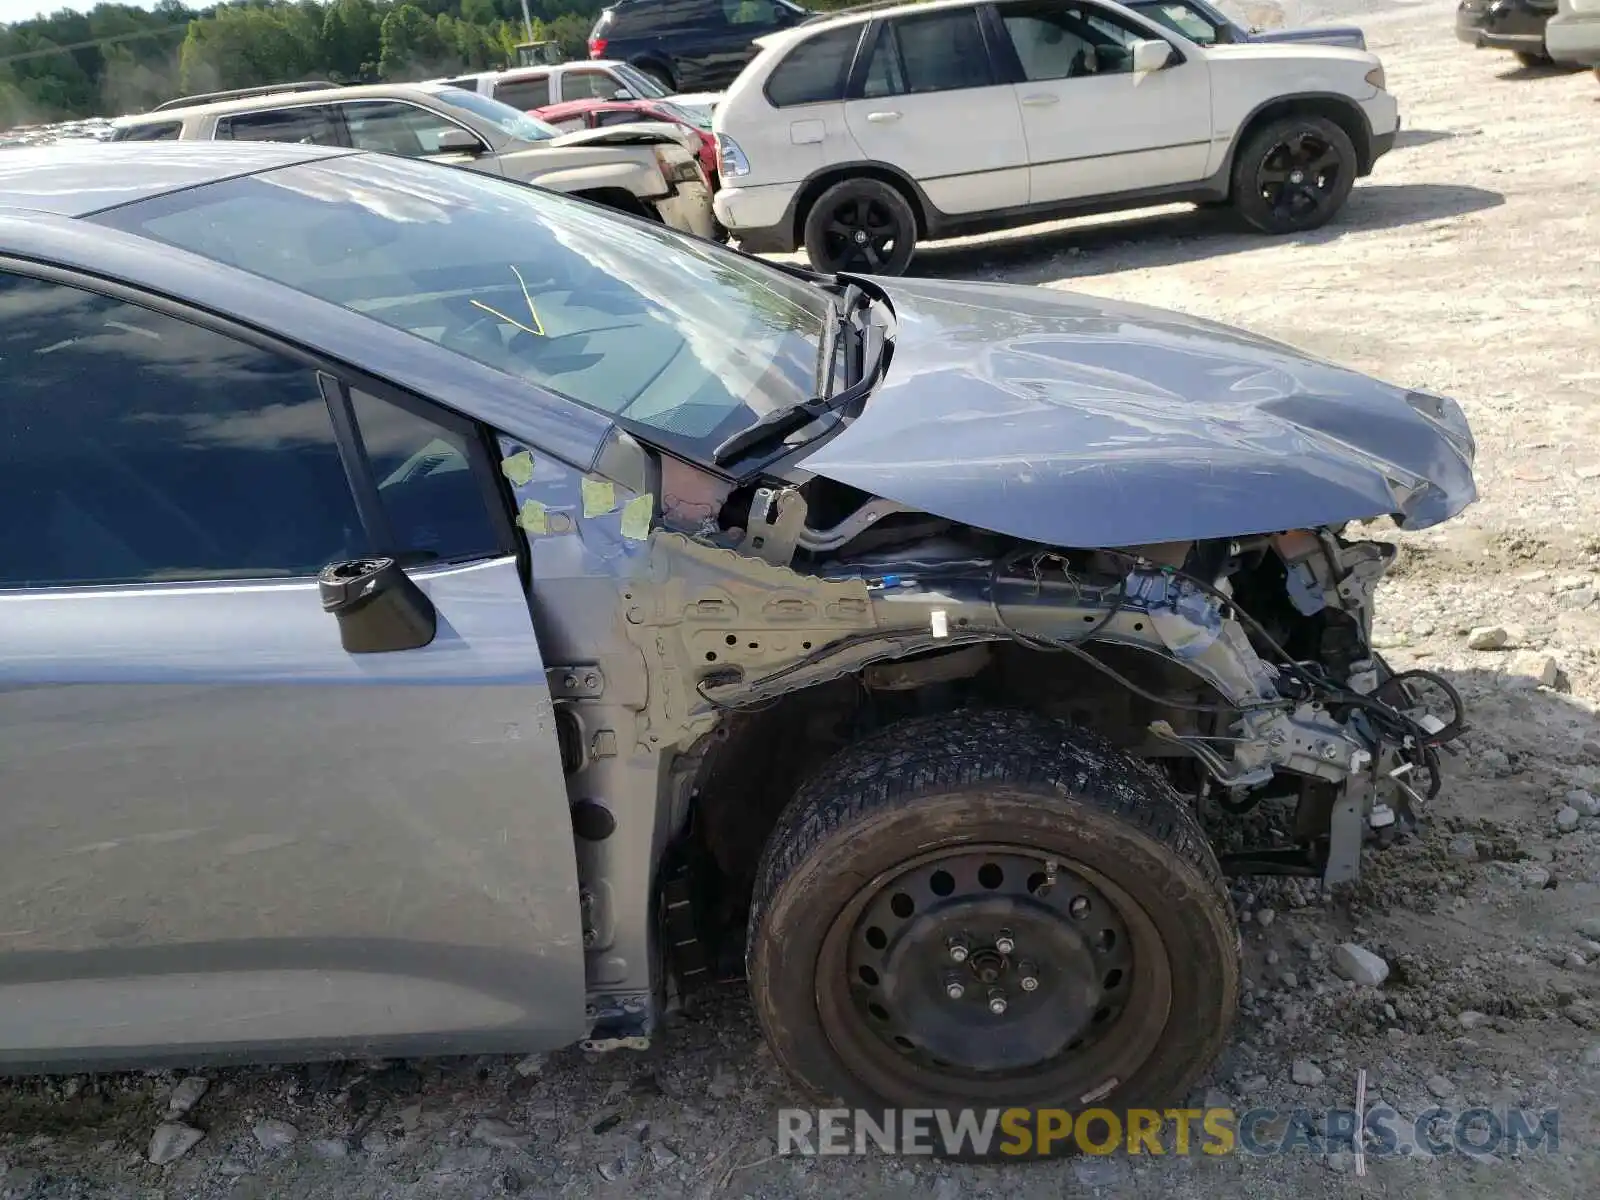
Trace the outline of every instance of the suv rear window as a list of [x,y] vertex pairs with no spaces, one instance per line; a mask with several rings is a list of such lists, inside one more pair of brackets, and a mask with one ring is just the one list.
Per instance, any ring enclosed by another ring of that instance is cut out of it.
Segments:
[[180,121],[165,122],[131,125],[114,131],[110,140],[115,141],[146,141],[179,140],[182,126]]
[[850,67],[864,25],[856,24],[823,32],[794,46],[769,77],[764,90],[769,102],[778,107],[843,100]]

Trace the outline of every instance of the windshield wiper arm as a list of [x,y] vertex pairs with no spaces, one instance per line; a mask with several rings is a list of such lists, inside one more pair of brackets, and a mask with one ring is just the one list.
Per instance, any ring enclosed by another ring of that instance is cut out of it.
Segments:
[[712,456],[713,464],[722,466],[763,445],[782,440],[795,431],[830,413],[849,406],[865,395],[877,383],[877,370],[884,358],[881,347],[875,361],[870,365],[863,363],[861,378],[830,397],[837,364],[839,340],[850,330],[854,312],[859,301],[868,298],[853,283],[846,290],[835,317],[824,337],[826,369],[817,396],[802,402],[766,413],[749,426],[733,434],[716,447]]

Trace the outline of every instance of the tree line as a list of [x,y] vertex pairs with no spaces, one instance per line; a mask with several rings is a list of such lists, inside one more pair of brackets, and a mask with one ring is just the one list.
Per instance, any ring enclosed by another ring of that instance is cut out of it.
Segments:
[[[0,28],[0,127],[142,111],[176,95],[313,78],[345,83],[413,80],[465,70],[495,68],[514,62],[514,46],[525,39],[520,0],[245,0],[192,9],[179,0],[161,0],[153,10],[105,2],[85,13],[64,10]],[[528,0],[534,40],[556,40],[566,56],[583,57],[590,28],[605,0]]]

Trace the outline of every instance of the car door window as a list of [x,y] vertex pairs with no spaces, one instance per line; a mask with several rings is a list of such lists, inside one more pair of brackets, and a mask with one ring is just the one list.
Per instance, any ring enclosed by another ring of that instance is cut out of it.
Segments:
[[548,75],[534,78],[522,78],[498,84],[494,90],[494,99],[526,112],[550,105],[550,85]]
[[448,134],[468,132],[463,126],[411,104],[392,101],[360,101],[341,105],[349,133],[350,145],[360,149],[411,157],[423,157],[439,153],[440,139]]
[[218,118],[216,137],[222,140],[256,140],[302,144],[343,145],[336,114],[327,106],[300,106],[291,108],[232,114]]
[[396,549],[410,562],[455,561],[491,556],[499,552],[500,538],[473,467],[476,456],[469,424],[463,418],[444,423],[440,415],[428,415],[389,401],[356,387],[349,394],[353,413]]
[[864,94],[869,97],[903,94],[920,94],[988,86],[994,81],[976,9],[962,8],[898,18],[883,29],[868,65]]
[[114,131],[110,141],[150,141],[179,140],[182,128],[181,122],[173,121],[169,122],[134,125]]
[[1004,4],[1000,10],[1005,29],[1016,51],[1025,79],[1036,82],[1078,78],[1101,74],[1130,72],[1132,68],[1131,43],[1149,35],[1112,17],[1106,11],[1083,6],[1065,6],[1049,3]]
[[722,13],[728,25],[733,28],[754,30],[775,28],[779,24],[781,14],[771,0],[721,0]]
[[589,70],[567,72],[562,78],[562,101],[590,99],[613,99],[618,91],[627,90],[623,84],[605,72]]
[[843,100],[850,68],[861,33],[861,25],[852,25],[826,31],[799,43],[772,72],[765,86],[766,97],[776,107]]
[[1218,42],[1218,26],[1200,11],[1181,0],[1161,0],[1161,2],[1132,5],[1133,10],[1145,17],[1178,33],[1196,44],[1208,46]]
[[300,362],[162,313],[65,285],[0,274],[0,355],[5,379],[0,428],[0,587],[22,587],[315,575],[324,565],[366,554],[367,544],[314,369]]

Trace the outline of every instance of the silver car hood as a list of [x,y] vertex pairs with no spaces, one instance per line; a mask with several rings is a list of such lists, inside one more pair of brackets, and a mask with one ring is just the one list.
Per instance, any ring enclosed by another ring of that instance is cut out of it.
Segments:
[[1477,497],[1471,470],[1475,446],[1461,408],[1453,400],[1386,384],[1261,337],[1182,314],[1042,288],[1010,285],[878,279],[895,312],[894,349],[886,376],[856,419],[800,462],[804,470],[929,513],[1018,538],[1065,547],[1116,546],[1245,535],[1394,515],[1405,528],[1427,527],[1457,514]]

